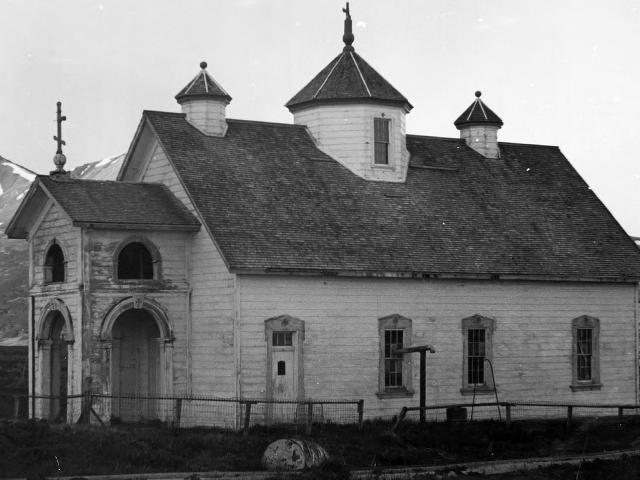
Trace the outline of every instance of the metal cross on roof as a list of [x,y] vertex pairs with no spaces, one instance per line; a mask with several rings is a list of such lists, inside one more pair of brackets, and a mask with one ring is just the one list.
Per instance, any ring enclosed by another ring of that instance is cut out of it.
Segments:
[[66,116],[63,116],[61,112],[61,103],[59,100],[57,103],[57,135],[52,137],[57,143],[57,150],[53,160],[56,167],[55,171],[51,172],[51,174],[61,174],[65,173],[64,168],[63,168],[66,162],[66,158],[62,151],[62,145],[66,145],[66,141],[62,140],[61,129],[61,125],[63,121],[66,121]]
[[67,120],[67,118],[61,114],[61,103],[59,100],[57,103],[57,136],[53,136],[53,138],[57,143],[57,149],[56,153],[61,155],[62,151],[62,145],[66,145],[66,143],[61,137],[61,126],[62,122]]

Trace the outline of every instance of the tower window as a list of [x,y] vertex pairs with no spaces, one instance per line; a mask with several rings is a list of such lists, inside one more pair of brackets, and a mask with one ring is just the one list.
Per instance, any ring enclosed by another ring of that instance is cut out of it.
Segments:
[[139,242],[133,242],[126,245],[120,252],[118,256],[118,270],[117,275],[119,279],[153,279],[154,275],[153,268],[153,262],[151,254],[144,244]]
[[47,252],[45,259],[45,267],[44,271],[45,279],[45,283],[49,283],[64,282],[65,278],[65,264],[64,255],[60,246],[54,243]]
[[374,145],[375,151],[374,164],[387,165],[389,162],[388,154],[389,146],[389,134],[390,120],[383,118],[374,118]]

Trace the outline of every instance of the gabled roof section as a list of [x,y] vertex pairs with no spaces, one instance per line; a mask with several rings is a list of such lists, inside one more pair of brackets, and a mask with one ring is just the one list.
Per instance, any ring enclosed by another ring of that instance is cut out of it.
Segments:
[[94,228],[169,230],[198,231],[201,224],[172,193],[163,184],[86,180],[72,179],[66,176],[37,176],[36,180],[7,228],[7,235],[11,238],[26,238],[28,218],[26,214],[22,215],[23,210],[33,212],[34,208],[26,205],[33,200],[42,205],[42,192],[64,210],[75,226],[86,226],[90,225]]
[[292,99],[287,102],[286,106],[291,111],[311,103],[325,102],[362,100],[367,101],[375,101],[399,104],[409,111],[413,108],[408,100],[361,57],[353,50],[346,49],[336,57],[301,90]]
[[175,96],[176,100],[180,103],[187,100],[196,99],[216,98],[225,100],[228,103],[233,99],[223,88],[206,70],[207,64],[205,61],[200,64],[202,70]]
[[146,118],[233,272],[246,273],[303,273],[357,275],[394,274],[404,276],[483,278],[513,278],[594,281],[631,281],[640,279],[640,251],[556,147],[501,143],[501,162],[490,161],[467,146],[463,140],[407,135],[407,148],[412,156],[405,183],[370,182],[355,175],[317,148],[304,126],[231,120],[225,138],[205,136],[178,114],[146,111]]
[[480,98],[482,92],[478,91],[475,93],[476,98],[473,102],[456,120],[453,124],[458,128],[468,125],[476,125],[480,124],[493,125],[500,127],[504,124],[498,115],[493,112]]

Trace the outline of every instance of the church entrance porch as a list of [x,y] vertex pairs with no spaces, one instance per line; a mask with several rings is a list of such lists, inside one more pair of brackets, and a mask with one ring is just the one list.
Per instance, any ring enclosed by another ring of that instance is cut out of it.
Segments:
[[156,419],[167,420],[169,414],[167,402],[162,401],[163,397],[171,396],[173,389],[173,357],[172,352],[173,338],[167,317],[159,304],[147,298],[129,297],[114,307],[105,318],[101,327],[101,338],[103,350],[103,402],[98,406],[99,415],[130,422]]

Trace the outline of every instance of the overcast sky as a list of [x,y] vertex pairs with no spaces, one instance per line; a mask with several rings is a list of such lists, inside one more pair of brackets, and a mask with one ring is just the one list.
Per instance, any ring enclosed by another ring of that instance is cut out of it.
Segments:
[[[265,0],[96,1],[64,0],[0,0],[1,63],[0,154],[41,174],[53,169],[56,100],[61,100],[68,119],[63,128],[69,168],[126,151],[144,109],[180,111],[173,97],[199,70],[199,61],[207,60],[210,74],[234,97],[227,110],[228,117],[291,123],[292,117],[283,105],[342,49],[343,1]],[[630,235],[640,236],[640,158],[636,152],[640,127],[640,0],[597,1],[593,0],[431,0],[395,1],[355,0],[350,3],[355,35],[354,48],[415,106],[407,118],[407,133],[453,137],[459,136],[452,122],[474,99],[474,90],[482,90],[484,100],[505,122],[498,135],[501,141],[558,145]]]

